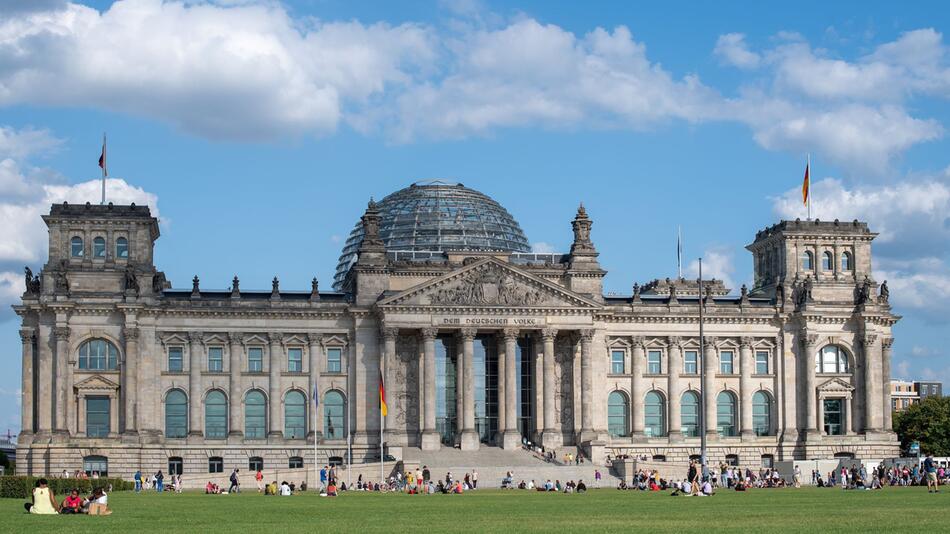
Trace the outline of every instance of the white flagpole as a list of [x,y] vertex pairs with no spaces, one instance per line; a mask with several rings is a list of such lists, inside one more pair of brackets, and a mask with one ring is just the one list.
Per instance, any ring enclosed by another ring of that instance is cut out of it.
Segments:
[[383,360],[380,372],[380,385],[381,391],[379,396],[380,410],[379,408],[380,432],[380,480],[382,484],[385,481],[384,476],[384,443],[383,439],[384,431],[384,420],[382,407],[383,405],[383,393],[385,390],[385,385],[383,381],[383,369],[385,369],[385,360]]
[[103,135],[102,160],[102,171],[101,194],[101,205],[105,205],[105,192],[107,172],[107,168],[106,135],[105,131]]
[[807,196],[807,218],[810,222],[811,218],[811,211],[810,207],[811,201],[811,194],[812,172],[810,166],[810,152],[807,156],[806,168],[808,173]]
[[682,268],[682,245],[681,226],[678,226],[677,245],[677,257],[678,275],[679,279],[683,277]]
[[319,475],[317,437],[318,437],[317,432],[319,421],[318,410],[319,406],[318,391],[316,383],[315,381],[312,392],[313,400],[312,404],[313,406],[312,411],[314,412],[312,433],[314,438],[314,474],[315,476],[313,486],[316,489],[320,481]]

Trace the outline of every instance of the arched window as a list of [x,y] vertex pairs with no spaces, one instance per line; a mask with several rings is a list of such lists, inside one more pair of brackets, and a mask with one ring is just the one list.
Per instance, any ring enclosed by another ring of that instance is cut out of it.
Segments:
[[753,396],[752,402],[753,418],[753,429],[756,435],[761,436],[766,436],[771,434],[771,397],[766,391],[758,391]]
[[822,348],[815,357],[815,371],[818,373],[830,373],[843,374],[849,372],[848,357],[846,352],[840,347],[836,345],[829,345]]
[[116,241],[116,249],[115,258],[128,258],[128,240],[124,237],[118,237]]
[[843,252],[841,255],[841,271],[850,271],[853,267],[853,261],[851,261],[851,252]]
[[822,271],[829,271],[833,270],[833,257],[831,251],[825,251],[822,256]]
[[717,429],[720,436],[736,436],[736,401],[735,397],[731,392],[723,391],[717,396]]
[[345,438],[346,434],[346,402],[341,392],[334,390],[326,392],[324,399],[324,435],[325,439],[334,440],[340,440]]
[[106,245],[104,237],[95,237],[93,243],[93,258],[105,258],[106,254]]
[[188,429],[187,424],[187,415],[188,411],[186,394],[181,389],[173,389],[166,394],[165,403],[165,436],[168,438],[182,438],[186,437]]
[[102,477],[106,477],[108,474],[108,457],[97,455],[91,455],[83,458],[83,469],[87,475],[92,475],[95,473]]
[[805,251],[801,257],[802,266],[802,270],[809,271],[813,270],[813,256],[811,251]]
[[79,369],[98,370],[113,370],[117,369],[118,352],[116,347],[108,341],[103,339],[93,339],[85,342],[80,346],[78,359]]
[[303,393],[297,390],[290,390],[285,397],[285,438],[290,439],[301,439],[306,437],[306,401]]
[[681,398],[681,432],[686,437],[697,437],[699,432],[700,403],[698,393],[691,391],[686,391]]
[[266,399],[264,394],[259,390],[252,390],[246,394],[245,403],[245,439],[261,439],[265,438],[266,432]]
[[70,244],[71,256],[75,258],[83,257],[84,253],[83,241],[81,237],[75,235],[71,240]]
[[219,390],[212,390],[207,395],[205,401],[205,438],[210,439],[223,439],[227,437],[228,429],[228,412],[227,399],[224,393]]
[[656,437],[665,435],[665,403],[662,394],[656,391],[650,391],[645,395],[644,414],[644,431],[647,437]]
[[608,401],[608,432],[611,437],[628,436],[629,406],[627,396],[622,392],[618,391],[614,391],[609,394]]

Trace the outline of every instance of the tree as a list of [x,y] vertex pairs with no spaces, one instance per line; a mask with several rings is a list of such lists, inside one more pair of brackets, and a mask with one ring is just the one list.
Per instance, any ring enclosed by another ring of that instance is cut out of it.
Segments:
[[893,428],[900,440],[902,451],[907,452],[911,443],[915,441],[919,442],[922,455],[930,454],[936,456],[950,456],[950,397],[928,397],[921,402],[911,406],[904,411],[895,413],[893,419]]

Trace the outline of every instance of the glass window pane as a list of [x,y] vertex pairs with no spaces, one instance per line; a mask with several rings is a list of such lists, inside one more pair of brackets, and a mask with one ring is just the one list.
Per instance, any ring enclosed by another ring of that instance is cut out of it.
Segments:
[[227,401],[224,393],[218,390],[214,390],[209,392],[205,400],[205,437],[209,439],[222,439],[226,438],[228,430],[227,419],[228,415]]
[[698,374],[698,355],[697,351],[689,350],[684,352],[684,374]]
[[180,390],[176,389],[169,392],[166,397],[165,406],[165,436],[169,438],[184,438],[187,434],[187,399],[185,393]]
[[720,361],[721,365],[720,372],[722,374],[733,374],[733,358],[734,354],[730,351],[724,351],[720,353]]
[[245,439],[263,439],[266,435],[266,403],[264,394],[260,391],[256,390],[252,390],[246,395],[245,402]]
[[128,258],[128,243],[127,239],[123,237],[119,237],[116,241],[116,258]]
[[327,348],[327,372],[332,373],[338,373],[342,372],[342,348],[335,347]]
[[263,351],[262,347],[248,347],[248,372],[263,372]]
[[769,353],[765,351],[756,351],[756,357],[755,366],[756,364],[755,374],[763,375],[768,374],[768,359]]
[[762,436],[769,435],[771,430],[771,403],[770,396],[762,390],[753,394],[753,429],[756,435]]
[[647,374],[661,374],[662,370],[661,363],[661,351],[654,351],[652,350],[648,352],[648,357]]
[[612,374],[623,374],[625,369],[624,363],[625,355],[625,351],[616,350],[611,352],[611,370]]
[[105,258],[105,242],[104,238],[100,237],[96,237],[94,240],[94,244],[93,249],[94,258]]
[[657,437],[665,434],[665,405],[663,397],[655,391],[647,392],[645,399],[644,412],[644,431],[647,437]]
[[110,423],[111,419],[110,415],[110,399],[107,397],[86,397],[86,435],[89,437],[107,437],[110,431]]
[[609,395],[608,402],[608,431],[610,435],[615,437],[628,435],[628,418],[629,408],[626,395],[618,391],[614,391]]
[[77,236],[71,239],[71,257],[83,257],[83,242],[81,238]]
[[182,347],[170,347],[168,350],[168,370],[171,372],[181,372],[183,369],[183,351]]
[[302,348],[288,348],[288,372],[302,372]]
[[717,398],[717,427],[718,433],[722,436],[736,436],[736,406],[735,397],[729,392],[724,391],[719,394]]
[[209,347],[208,352],[208,370],[211,372],[219,372],[223,371],[223,347]]
[[301,439],[306,437],[306,403],[304,395],[299,391],[294,390],[287,393],[285,400],[285,427],[284,431],[286,439]]
[[324,403],[324,435],[325,439],[338,440],[344,439],[346,435],[345,415],[346,411],[345,402],[341,393],[337,391],[330,391],[325,394]]
[[697,437],[699,434],[699,417],[700,415],[699,398],[696,393],[688,391],[684,393],[681,399],[681,432],[686,437]]

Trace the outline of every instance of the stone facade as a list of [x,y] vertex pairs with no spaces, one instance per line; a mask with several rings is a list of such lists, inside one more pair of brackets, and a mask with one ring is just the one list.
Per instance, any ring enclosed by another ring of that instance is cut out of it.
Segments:
[[[644,454],[658,459],[683,460],[699,453],[698,420],[706,418],[710,458],[752,462],[850,455],[884,457],[898,454],[898,443],[891,429],[890,364],[893,323],[886,289],[870,278],[872,234],[864,223],[784,221],[758,233],[752,245],[756,286],[733,297],[718,281],[707,281],[703,296],[695,281],[666,279],[635,286],[631,297],[604,296],[602,270],[591,236],[592,222],[582,206],[572,222],[573,242],[570,253],[539,255],[491,250],[444,250],[420,260],[392,254],[379,236],[380,212],[372,201],[362,218],[363,239],[339,291],[283,291],[275,278],[271,291],[243,291],[236,276],[230,291],[203,291],[196,276],[190,290],[173,290],[152,258],[159,227],[145,206],[54,205],[45,220],[50,234],[49,259],[38,276],[27,273],[27,291],[15,309],[22,319],[23,396],[17,470],[32,474],[79,469],[88,458],[105,458],[112,473],[166,469],[178,461],[188,473],[203,472],[219,457],[226,471],[259,460],[272,469],[346,458],[350,438],[355,462],[379,459],[379,379],[385,382],[389,409],[382,428],[389,453],[399,456],[405,447],[515,448],[528,441],[549,447],[578,446],[598,462],[607,454]],[[703,306],[706,337],[699,343],[699,311]]]

